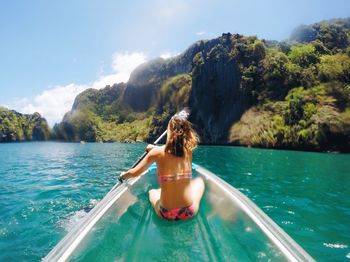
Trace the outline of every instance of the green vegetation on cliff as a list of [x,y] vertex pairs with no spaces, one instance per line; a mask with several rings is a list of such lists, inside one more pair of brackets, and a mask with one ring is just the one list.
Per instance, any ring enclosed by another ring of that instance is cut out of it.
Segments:
[[267,49],[267,54],[260,64],[263,81],[259,86],[259,98],[257,103],[243,114],[240,120],[232,125],[230,130],[229,141],[235,144],[265,147],[302,149],[307,150],[331,150],[349,152],[350,148],[350,74],[349,39],[344,36],[349,36],[350,18],[341,22],[337,20],[298,28],[293,34],[291,38],[300,42],[288,43],[288,46],[280,44]]
[[190,120],[194,123],[203,143],[214,144],[233,144],[257,146],[314,150],[331,150],[350,151],[349,87],[350,83],[350,19],[338,19],[297,28],[292,34],[290,41],[282,42],[262,40],[254,36],[248,36],[225,34],[215,39],[197,42],[179,56],[167,60],[159,59],[143,64],[133,72],[128,83],[109,86],[101,90],[88,90],[78,95],[71,111],[66,114],[62,122],[54,128],[54,137],[70,141],[80,141],[151,140],[163,131],[171,115],[181,108],[187,106],[191,109]]
[[324,47],[332,53],[336,53],[341,51],[348,47],[349,39],[350,19],[333,19],[331,20],[322,22],[309,25],[302,25],[298,27],[293,31],[291,35],[290,40],[298,42],[312,42],[314,41],[323,43]]
[[148,135],[150,126],[151,118],[149,113],[139,112],[133,112],[123,106],[120,98],[124,91],[125,87],[122,83],[118,85],[110,86],[100,90],[90,89],[78,95],[74,103],[72,110],[65,115],[61,123],[55,125],[52,132],[53,139],[69,141],[87,141],[91,142],[100,141],[128,141],[145,140]]
[[291,89],[283,101],[267,102],[256,107],[251,108],[243,114],[241,120],[233,125],[230,131],[230,142],[246,145],[263,147],[286,148],[313,150],[323,150],[321,149],[349,151],[350,117],[350,85],[346,86],[340,83],[329,83],[306,89],[302,87]]
[[[178,75],[174,77],[166,80],[161,87],[157,99],[158,108],[151,108],[146,112],[136,112],[131,110],[123,104],[121,98],[125,87],[122,85],[116,85],[100,90],[89,89],[78,95],[71,111],[66,114],[60,124],[56,124],[53,129],[53,138],[68,141],[80,141],[80,140],[92,142],[99,141],[107,142],[118,141],[147,141],[153,133],[157,136],[157,132],[155,129],[159,128],[159,121],[164,122],[163,118],[168,119],[170,115],[170,108],[172,113],[188,105],[189,93],[191,85],[191,77],[188,75]],[[155,112],[156,109],[164,111],[163,116],[159,117]]]
[[41,117],[39,113],[29,114],[21,114],[13,110],[9,110],[3,107],[0,107],[0,142],[28,141],[42,141],[50,139],[50,130],[47,123],[45,119]]

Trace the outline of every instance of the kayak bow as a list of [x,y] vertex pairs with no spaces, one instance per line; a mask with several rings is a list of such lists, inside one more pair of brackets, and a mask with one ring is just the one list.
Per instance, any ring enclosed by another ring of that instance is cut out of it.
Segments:
[[[155,215],[148,200],[148,190],[157,186],[155,171],[155,165],[153,165],[141,176],[127,181],[109,192],[87,215],[78,225],[61,240],[43,260],[48,261],[82,261],[98,259],[103,260],[142,260],[146,258],[160,260],[162,256],[170,257],[174,259],[188,258],[190,260],[256,260],[264,258],[280,261],[315,261],[303,249],[245,195],[203,167],[193,164],[193,176],[200,176],[204,179],[206,186],[206,191],[202,200],[199,214],[189,221],[173,222],[161,220]],[[183,239],[179,240],[180,235]]]

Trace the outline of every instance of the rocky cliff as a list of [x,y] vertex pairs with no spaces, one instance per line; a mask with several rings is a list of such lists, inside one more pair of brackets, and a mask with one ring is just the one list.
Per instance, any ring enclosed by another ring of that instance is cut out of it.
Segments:
[[[350,77],[349,19],[338,19],[301,27],[293,32],[290,41],[281,42],[262,40],[253,36],[249,37],[228,33],[212,40],[200,41],[194,44],[181,54],[171,59],[156,59],[140,66],[132,73],[128,83],[109,86],[101,90],[87,90],[77,97],[72,109],[54,129],[57,138],[73,141],[80,140],[96,141],[135,140],[151,140],[164,130],[167,122],[173,113],[185,106],[191,109],[190,119],[194,124],[201,137],[202,143],[213,144],[230,144],[315,150],[335,150],[348,151],[350,147],[349,115],[350,109]],[[330,121],[330,116],[336,116],[337,121]]]
[[50,139],[50,130],[47,123],[45,119],[41,117],[39,113],[29,114],[22,114],[17,112],[13,110],[9,110],[3,107],[0,107],[0,142],[30,141],[42,141]]
[[182,74],[187,74],[191,72],[193,59],[202,46],[202,41],[194,44],[181,54],[176,57],[169,59],[165,59],[159,58],[139,66],[133,71],[127,84],[123,100],[124,100],[126,106],[128,106],[135,111],[147,111],[149,108],[154,106],[157,102],[159,91],[163,82],[171,77]]
[[192,74],[192,86],[190,94],[189,106],[192,110],[190,120],[197,125],[201,127],[198,131],[201,138],[204,143],[227,143],[227,132],[234,121],[238,121],[248,105],[246,94],[241,88],[241,74],[238,60],[232,53],[235,47],[232,40],[233,36],[230,34],[224,34],[223,36],[206,43],[201,43],[200,51],[196,55],[194,62]]

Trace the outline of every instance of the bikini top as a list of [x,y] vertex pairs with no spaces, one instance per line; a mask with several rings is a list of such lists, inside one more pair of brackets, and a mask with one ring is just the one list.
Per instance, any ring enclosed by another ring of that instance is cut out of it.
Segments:
[[170,181],[176,181],[182,179],[191,179],[192,177],[192,172],[190,169],[189,171],[185,171],[183,172],[177,173],[174,175],[169,174],[165,175],[158,175],[158,180],[159,184],[161,184]]

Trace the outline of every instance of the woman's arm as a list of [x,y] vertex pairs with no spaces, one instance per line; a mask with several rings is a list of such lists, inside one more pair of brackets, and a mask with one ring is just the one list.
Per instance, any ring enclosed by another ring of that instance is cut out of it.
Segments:
[[146,149],[148,152],[148,153],[144,158],[136,167],[132,168],[125,172],[122,172],[120,176],[121,179],[123,180],[138,176],[142,174],[154,161],[155,163],[158,154],[157,150],[153,150],[156,146],[151,147],[153,148],[149,148],[149,144]]

